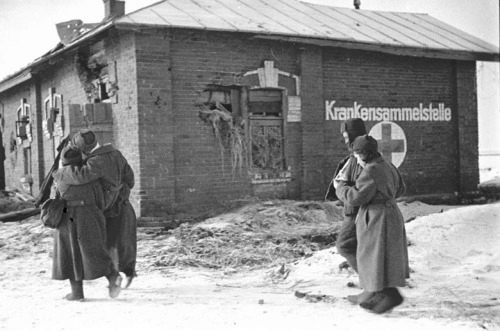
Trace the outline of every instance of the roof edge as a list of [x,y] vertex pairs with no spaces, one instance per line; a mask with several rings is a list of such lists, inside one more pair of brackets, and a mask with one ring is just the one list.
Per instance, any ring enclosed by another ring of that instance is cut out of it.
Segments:
[[33,77],[30,71],[26,69],[24,69],[10,76],[6,79],[4,81],[0,82],[0,93],[1,93],[8,90],[9,89],[29,80]]
[[[469,60],[491,62],[500,62],[500,53],[496,52],[477,52],[439,49],[390,45],[375,43],[365,43],[353,41],[329,39],[322,39],[307,37],[299,37],[291,35],[280,35],[260,34],[253,31],[238,31],[241,33],[252,35],[258,39],[278,40],[306,44],[311,44],[324,47],[338,47],[371,51],[377,51],[396,55],[431,58],[436,58],[458,60]],[[179,29],[234,33],[234,30],[218,29],[210,29],[170,25],[140,24],[134,23],[116,22],[115,27],[118,29]],[[496,45],[490,45],[497,49]]]
[[[357,42],[329,39],[322,39],[280,35],[259,34],[252,31],[241,31],[241,33],[247,33],[254,36],[254,38],[268,40],[278,40],[297,43],[314,45],[322,47],[337,47],[381,52],[395,55],[456,60],[495,62],[500,62],[500,54],[497,52],[471,52],[465,51],[461,52],[454,50],[428,49],[413,47],[401,47],[390,45]],[[32,78],[32,69],[80,45],[89,39],[109,29],[114,26],[119,29],[147,29],[158,28],[163,29],[168,28],[194,30],[208,30],[205,28],[200,28],[180,26],[129,23],[119,22],[119,18],[107,22],[84,34],[64,47],[46,56],[43,56],[25,67],[0,81],[0,92],[3,92],[15,86]],[[210,29],[210,31],[219,32],[225,31],[230,32],[235,31],[222,29],[220,30]]]
[[464,51],[435,49],[427,48],[429,49],[413,47],[398,46],[383,44],[354,42],[328,39],[323,39],[305,38],[285,36],[275,36],[258,34],[254,38],[268,40],[277,40],[325,47],[336,47],[381,52],[395,55],[443,59],[454,60],[476,61],[495,62],[500,62],[500,54],[498,53]]
[[[80,45],[89,39],[109,29],[114,25],[114,21],[110,21],[97,27],[93,30],[89,31],[73,41],[62,48],[48,55],[40,57],[33,62],[22,68],[0,81],[0,93],[5,91],[23,82],[32,78],[32,70],[37,67],[58,56]],[[24,78],[26,73],[28,73],[30,77],[19,82],[18,77],[23,76]]]

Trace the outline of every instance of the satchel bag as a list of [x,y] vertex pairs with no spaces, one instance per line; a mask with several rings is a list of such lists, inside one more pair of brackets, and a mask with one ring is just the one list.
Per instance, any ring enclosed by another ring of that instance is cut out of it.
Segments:
[[65,201],[57,194],[55,198],[48,199],[42,204],[41,209],[41,219],[44,225],[44,226],[55,229],[59,224],[62,218],[63,214],[65,210]]

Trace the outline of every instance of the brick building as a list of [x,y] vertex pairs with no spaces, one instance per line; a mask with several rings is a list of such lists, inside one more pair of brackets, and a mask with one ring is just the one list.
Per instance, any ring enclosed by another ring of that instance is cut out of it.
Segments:
[[195,211],[247,196],[299,199],[322,199],[337,163],[347,152],[339,134],[340,121],[350,117],[363,117],[371,134],[377,138],[384,156],[398,166],[408,185],[408,195],[475,191],[479,180],[476,81],[476,61],[499,61],[499,49],[426,15],[367,11],[314,5],[293,0],[264,3],[260,1],[204,0],[195,3],[181,0],[166,0],[126,15],[124,1],[104,0],[106,18],[98,24],[85,24],[77,20],[56,25],[62,41],[47,54],[0,82],[1,137],[5,160],[0,170],[0,185],[25,190],[35,196],[52,164],[61,139],[83,127],[94,128],[102,142],[111,142],[122,151],[135,171],[136,181],[132,199],[139,216],[143,218],[165,217]]

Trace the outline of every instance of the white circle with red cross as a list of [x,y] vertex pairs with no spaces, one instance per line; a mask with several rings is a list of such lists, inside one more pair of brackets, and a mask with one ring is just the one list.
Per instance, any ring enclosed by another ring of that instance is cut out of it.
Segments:
[[395,123],[390,121],[384,121],[379,123],[378,123],[371,128],[369,135],[376,139],[378,143],[378,151],[383,155],[384,159],[393,163],[398,168],[403,162],[406,155],[407,147],[407,141],[403,129]]

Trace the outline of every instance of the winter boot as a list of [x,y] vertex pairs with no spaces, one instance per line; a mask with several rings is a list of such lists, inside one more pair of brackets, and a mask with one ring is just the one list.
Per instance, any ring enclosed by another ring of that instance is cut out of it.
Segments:
[[377,292],[371,292],[372,294],[370,297],[363,301],[360,301],[359,304],[362,308],[370,310],[380,301],[384,298],[386,294],[385,295],[384,291],[381,291]]
[[107,278],[109,282],[109,287],[108,285],[109,290],[109,294],[110,298],[116,298],[120,294],[121,288],[122,276],[121,278],[120,274],[115,270],[105,277]]
[[357,295],[349,295],[347,296],[347,300],[353,304],[357,305],[362,303],[363,302],[370,300],[375,294],[374,292],[369,292],[365,290]]
[[339,264],[339,270],[340,272],[345,269],[345,270],[349,270],[347,269],[351,267],[350,266],[348,262],[349,261],[343,261],[343,262]]
[[404,300],[397,288],[387,288],[382,291],[386,294],[385,295],[371,310],[377,314],[382,314],[390,311],[395,307],[401,304]]
[[83,283],[82,281],[78,281],[72,280],[70,278],[71,293],[68,294],[63,298],[70,301],[83,301],[84,299],[83,287]]

